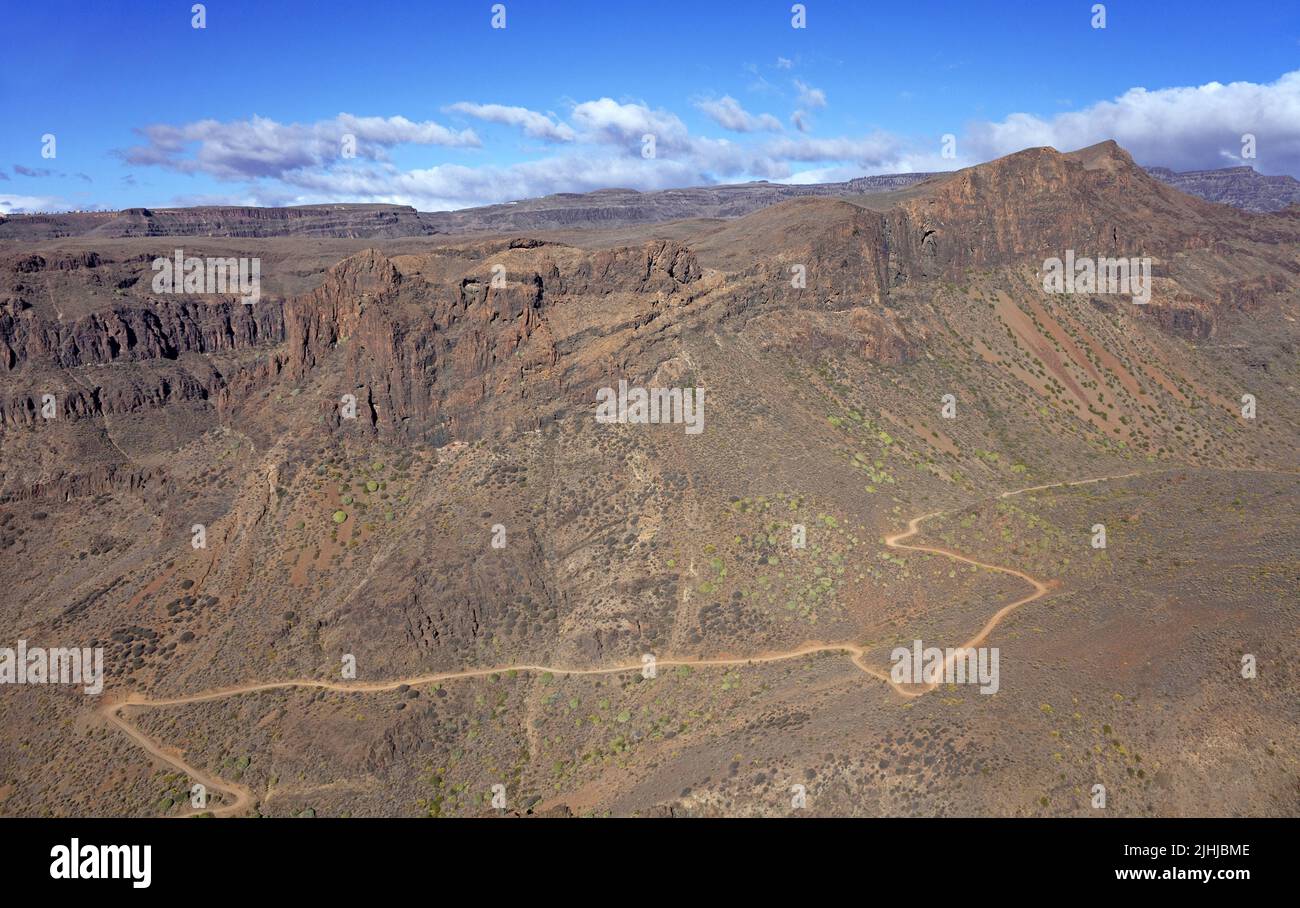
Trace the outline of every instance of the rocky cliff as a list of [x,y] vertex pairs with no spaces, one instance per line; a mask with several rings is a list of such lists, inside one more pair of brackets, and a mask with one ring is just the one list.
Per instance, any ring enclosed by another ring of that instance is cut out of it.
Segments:
[[[343,395],[356,397],[358,422],[372,432],[432,440],[471,439],[492,428],[544,423],[616,372],[649,376],[673,355],[670,340],[681,332],[740,326],[775,313],[802,313],[769,342],[805,350],[848,345],[881,363],[900,364],[919,356],[928,327],[910,313],[917,299],[980,270],[1017,269],[1032,275],[1050,255],[1150,256],[1157,286],[1145,315],[1170,334],[1211,337],[1221,311],[1251,309],[1295,284],[1300,226],[1293,218],[1252,216],[1183,195],[1146,174],[1113,142],[1071,153],[1034,149],[898,190],[845,200],[813,197],[787,201],[703,231],[689,244],[659,238],[639,245],[590,250],[523,237],[465,242],[414,254],[390,255],[373,248],[342,259],[309,291],[249,308],[234,302],[148,297],[67,320],[31,305],[37,289],[27,276],[104,269],[96,251],[19,253],[8,260],[15,287],[0,314],[0,370],[18,377],[0,398],[5,423],[32,423],[39,408],[42,371],[55,370],[63,416],[129,412],[179,399],[211,401],[223,414],[248,408],[276,380],[320,389],[320,423],[339,428]],[[163,362],[178,363],[175,369],[96,374],[91,382],[69,383],[79,369]],[[207,365],[180,364],[190,354]],[[148,255],[132,260],[143,273]]]

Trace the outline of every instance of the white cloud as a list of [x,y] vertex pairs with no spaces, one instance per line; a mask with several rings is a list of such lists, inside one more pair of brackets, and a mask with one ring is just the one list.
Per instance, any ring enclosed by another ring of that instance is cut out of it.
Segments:
[[160,166],[186,173],[207,173],[220,179],[233,180],[275,177],[294,169],[327,166],[341,160],[343,136],[352,135],[356,140],[356,157],[383,161],[387,149],[402,144],[478,147],[481,143],[472,130],[454,131],[432,121],[414,122],[402,117],[356,117],[346,113],[329,120],[308,124],[284,124],[255,115],[249,119],[226,122],[203,120],[177,126],[157,124],[137,130],[148,142],[119,153],[128,164]]
[[446,110],[457,112],[489,122],[513,126],[522,129],[527,136],[559,142],[572,142],[576,137],[574,130],[566,124],[557,122],[550,116],[521,107],[496,104],[481,104],[470,102],[460,102],[450,105]]
[[655,136],[657,147],[663,149],[684,148],[687,143],[687,127],[676,115],[664,110],[653,110],[642,104],[617,102],[610,98],[604,97],[597,100],[580,103],[574,108],[571,119],[583,133],[582,140],[595,143],[627,146],[641,143],[643,136],[650,134]]
[[786,177],[790,171],[789,165],[771,154],[768,145],[739,144],[726,139],[697,138],[693,140],[687,157],[705,179],[704,184],[721,180],[778,179]]
[[[1140,164],[1167,166],[1177,170],[1202,169],[1248,164],[1270,172],[1300,173],[1300,70],[1285,74],[1273,83],[1239,82],[1152,90],[1133,88],[1113,100],[1100,102],[1078,111],[1057,114],[1046,119],[1027,113],[1015,113],[998,122],[971,124],[965,141],[968,151],[983,160],[1029,147],[1049,145],[1061,150],[1072,150],[1112,138],[1129,151]],[[1241,160],[1242,134],[1256,135],[1258,159]]]
[[793,82],[798,92],[797,104],[802,110],[812,110],[825,108],[827,104],[826,96],[823,90],[815,88],[797,79]]
[[776,117],[766,113],[754,115],[745,110],[737,100],[729,95],[718,99],[709,99],[697,101],[695,106],[723,128],[733,131],[747,133],[762,131],[780,132],[783,126]]
[[813,87],[795,78],[794,84],[798,92],[797,102],[797,109],[791,114],[791,122],[799,132],[806,133],[810,131],[812,123],[811,111],[824,108],[828,105],[824,91]]
[[190,193],[173,196],[169,203],[171,207],[219,207],[223,206],[252,207],[262,206],[273,207],[300,204],[296,192],[280,190],[269,190],[264,186],[250,187],[247,192],[225,193]]
[[853,161],[869,167],[890,160],[899,154],[902,148],[901,139],[886,133],[879,132],[864,138],[816,138],[802,137],[776,140],[767,146],[767,151],[772,157],[785,160],[806,162],[825,161]]
[[797,185],[809,185],[832,182],[844,182],[853,178],[865,175],[864,169],[854,166],[837,165],[828,167],[810,169],[796,172],[780,182]]
[[66,211],[71,207],[67,201],[61,198],[53,196],[35,196],[4,194],[0,193],[0,214],[29,213],[47,211]]
[[297,203],[334,200],[341,198],[412,205],[423,210],[444,210],[530,198],[560,192],[585,192],[614,187],[625,187],[644,191],[697,184],[705,177],[688,162],[602,154],[550,158],[504,166],[493,165],[473,167],[456,164],[443,164],[428,168],[394,173],[386,169],[356,170],[294,174],[293,183],[305,192]]

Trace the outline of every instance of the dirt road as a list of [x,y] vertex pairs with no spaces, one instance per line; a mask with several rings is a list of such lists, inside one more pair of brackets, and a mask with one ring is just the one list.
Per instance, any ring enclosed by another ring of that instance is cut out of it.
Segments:
[[[261,691],[304,688],[357,693],[390,691],[400,687],[446,682],[514,671],[519,672],[582,675],[614,674],[642,670],[640,661],[592,668],[522,664],[432,673],[378,682],[338,682],[315,679],[300,679],[249,683],[167,698],[148,698],[135,693],[103,704],[99,711],[149,754],[183,772],[210,790],[220,790],[234,797],[228,802],[210,810],[214,815],[235,815],[246,811],[255,801],[255,794],[243,785],[223,780],[189,764],[181,754],[155,741],[128,720],[126,709],[172,706],[211,701]],[[722,667],[780,662],[821,653],[846,653],[854,665],[867,674],[888,684],[903,697],[918,697],[934,689],[938,684],[895,684],[888,672],[864,664],[865,650],[856,644],[809,642],[797,648],[738,657],[657,659],[656,667]],[[1060,584],[1053,580],[1043,581],[1015,568],[986,563],[940,546],[913,545],[903,542],[918,534],[922,523],[946,512],[937,511],[912,518],[904,531],[885,537],[884,544],[889,548],[933,554],[1019,578],[1031,586],[1033,592],[1000,608],[960,650],[979,646],[1009,614],[1046,594]],[[1048,484],[1001,493],[998,497],[1003,499],[1035,491],[1097,483],[1138,475],[1131,473]]]

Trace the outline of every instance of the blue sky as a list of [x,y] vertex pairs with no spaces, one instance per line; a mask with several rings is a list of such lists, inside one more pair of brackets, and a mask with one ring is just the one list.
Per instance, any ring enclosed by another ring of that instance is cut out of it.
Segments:
[[[903,170],[953,169],[1033,145],[1052,144],[1064,150],[1115,137],[1141,162],[1187,169],[1249,163],[1262,172],[1300,174],[1300,3],[1231,3],[1106,3],[1106,28],[1092,28],[1092,2],[936,2],[920,5],[806,0],[806,29],[792,28],[791,2],[625,2],[505,0],[505,29],[492,29],[493,2],[451,0],[415,2],[207,2],[205,29],[192,28],[191,2],[10,3],[3,17],[8,43],[0,79],[5,124],[0,133],[0,211],[216,203],[293,204],[329,201],[396,201],[431,210],[618,185],[641,189],[754,179],[808,182]],[[1243,133],[1256,135],[1257,158],[1241,159]],[[342,155],[346,135],[356,137],[356,157]],[[943,135],[955,136],[954,156],[942,155]],[[46,134],[54,136],[54,158],[41,156]],[[655,135],[654,157],[643,154],[645,134]]]

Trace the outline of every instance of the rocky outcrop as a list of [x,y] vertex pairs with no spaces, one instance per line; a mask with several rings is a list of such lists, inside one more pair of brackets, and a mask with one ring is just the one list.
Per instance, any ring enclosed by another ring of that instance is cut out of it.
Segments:
[[[514,240],[500,252],[503,259],[510,250],[537,250],[523,269],[514,261],[494,280],[491,255],[449,286],[419,277],[408,278],[383,254],[372,249],[346,259],[330,271],[321,288],[287,302],[285,313],[285,371],[295,381],[332,360],[338,394],[354,394],[359,418],[379,432],[444,441],[466,435],[496,417],[481,408],[486,400],[500,393],[519,393],[519,376],[554,366],[561,355],[544,326],[547,308],[567,300],[616,294],[672,296],[682,294],[703,272],[691,251],[677,243],[658,242],[639,247],[605,250],[571,261],[572,249],[562,266],[542,245]],[[323,415],[336,426],[342,418],[332,396]]]
[[[55,419],[72,419],[141,411],[179,401],[208,400],[221,395],[228,378],[212,365],[211,356],[239,356],[250,351],[275,350],[284,338],[283,308],[279,302],[266,300],[252,307],[231,300],[215,303],[185,298],[164,297],[130,305],[122,304],[69,321],[49,317],[32,308],[14,304],[0,308],[0,376],[6,377],[0,385],[0,425],[31,425],[42,419],[43,395],[54,396]],[[97,256],[91,253],[43,259],[39,267],[95,267]],[[187,354],[203,357],[181,365]],[[129,367],[108,372],[95,367]]]
[[167,474],[160,470],[138,469],[116,464],[107,464],[80,472],[64,472],[22,487],[5,491],[0,497],[0,504],[22,501],[65,501],[123,491],[137,492],[143,489],[161,485],[167,483]]
[[43,367],[72,368],[89,365],[105,365],[121,360],[175,359],[185,353],[230,353],[254,347],[278,344],[285,336],[281,305],[270,301],[250,307],[237,302],[211,303],[161,297],[147,306],[123,306],[91,314],[68,323],[42,318],[33,309],[0,310],[0,371],[12,371],[29,363]]
[[1214,334],[1216,325],[1213,313],[1203,302],[1185,297],[1165,300],[1143,307],[1144,316],[1152,319],[1167,333],[1192,340],[1201,340],[1209,338]]
[[814,313],[783,331],[771,329],[772,320],[781,318],[779,313],[769,314],[769,318],[758,322],[763,337],[762,348],[767,349],[780,349],[806,361],[815,361],[831,352],[852,355],[884,366],[898,366],[916,359],[923,351],[922,336],[917,329],[897,312],[889,309],[860,307],[829,313]]
[[[1286,249],[1300,239],[1300,231],[1285,217],[1254,217],[1180,194],[1147,175],[1113,142],[1064,155],[1047,148],[1026,150],[991,163],[934,178],[893,205],[869,207],[839,200],[805,199],[780,204],[724,227],[706,239],[720,265],[740,275],[732,309],[742,312],[774,305],[833,312],[862,308],[879,339],[872,349],[906,358],[915,345],[883,343],[895,330],[876,308],[897,305],[893,298],[941,282],[963,284],[972,271],[1041,266],[1050,257],[1064,258],[1071,249],[1079,257],[1149,258],[1160,287],[1149,314],[1163,330],[1186,337],[1207,337],[1215,331],[1216,312],[1225,308],[1246,310],[1296,284],[1296,262]],[[729,250],[758,250],[749,262]]]
[[599,251],[581,264],[573,275],[567,278],[556,274],[562,281],[560,287],[564,292],[574,294],[607,294],[618,290],[639,293],[674,292],[681,286],[698,280],[702,273],[695,255],[680,243],[661,241],[638,248],[622,248]]
[[65,421],[131,413],[155,409],[179,402],[221,400],[229,387],[227,377],[212,368],[192,372],[179,368],[164,370],[155,367],[112,373],[96,383],[82,379],[70,383],[59,376],[32,377],[20,384],[8,384],[0,398],[0,426],[31,426],[45,423],[44,404],[45,394],[53,397],[53,421]]
[[1146,174],[1112,141],[1070,154],[1061,154],[1049,148],[1030,149],[934,181],[930,192],[901,202],[898,223],[913,254],[935,263],[937,271],[955,280],[966,271],[1065,254],[1071,248],[1080,256],[1166,256],[1181,250],[1208,248],[1223,231],[1245,225],[1247,217],[1178,193]]
[[311,370],[323,353],[355,334],[368,307],[374,308],[395,299],[401,283],[401,276],[392,262],[376,250],[372,249],[346,259],[329,270],[322,286],[307,294],[288,301],[285,308],[285,344],[289,376],[296,378]]

